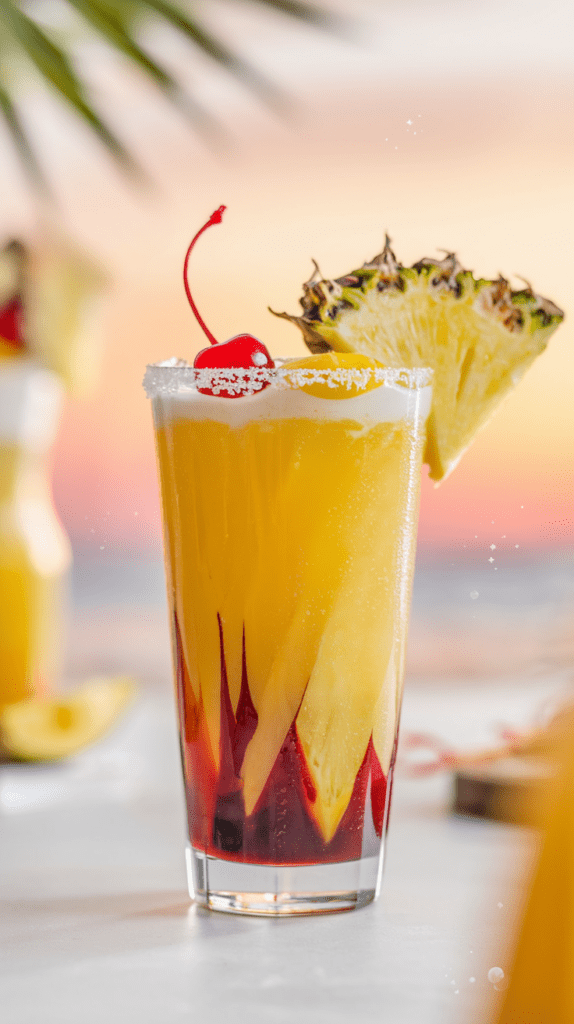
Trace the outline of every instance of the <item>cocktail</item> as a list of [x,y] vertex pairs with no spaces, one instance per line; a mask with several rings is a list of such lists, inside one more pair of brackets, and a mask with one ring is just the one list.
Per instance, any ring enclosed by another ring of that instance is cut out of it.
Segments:
[[193,368],[160,365],[148,371],[147,386],[153,400],[160,474],[190,840],[190,872],[195,898],[217,908],[282,912],[350,907],[373,898],[378,884],[380,849],[387,816],[398,719],[425,422],[430,406],[430,373],[347,367],[335,369],[304,368],[300,365],[264,371],[270,386],[233,402],[199,393]]
[[[431,372],[418,357],[418,368],[383,365],[369,354],[356,354],[345,337],[341,349],[275,365],[262,343],[245,334],[219,346],[199,318],[187,282],[188,255],[203,229],[221,219],[221,208],[197,234],[187,254],[184,277],[189,300],[213,346],[198,354],[193,367],[174,359],[148,368],[145,383],[153,404],[162,499],[167,571],[189,828],[188,871],[192,897],[210,908],[237,912],[279,914],[349,909],[373,900],[379,886],[396,748],[423,448],[442,443],[440,467],[452,460],[457,440],[440,432],[440,408],[431,411]],[[362,296],[388,273],[386,264],[315,289],[299,322],[315,350],[335,348],[329,328],[339,313],[359,309],[358,297],[340,299],[345,288]],[[407,287],[385,283],[378,291],[403,297]],[[437,287],[437,303],[450,299],[448,289]]]

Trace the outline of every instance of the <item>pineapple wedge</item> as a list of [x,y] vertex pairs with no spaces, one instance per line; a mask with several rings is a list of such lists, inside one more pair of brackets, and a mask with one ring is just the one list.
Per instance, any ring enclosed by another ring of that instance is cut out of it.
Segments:
[[0,714],[0,745],[12,756],[19,760],[36,762],[61,760],[74,754],[98,739],[110,729],[120,715],[134,699],[136,688],[134,682],[125,676],[112,679],[93,679],[69,696],[57,698],[31,698],[6,706]]
[[548,339],[565,315],[554,303],[535,294],[529,285],[513,292],[504,278],[493,281],[474,278],[472,273],[463,268],[453,253],[440,260],[424,258],[408,269],[397,261],[387,236],[384,251],[361,268],[335,280],[320,279],[317,266],[314,276],[304,284],[303,315],[275,314],[299,326],[309,349],[315,353],[330,351],[363,353],[390,367],[433,367],[433,407],[428,424],[425,457],[432,479],[438,482],[450,473],[479,428],[485,424],[503,397],[512,389],[538,354],[545,349]]

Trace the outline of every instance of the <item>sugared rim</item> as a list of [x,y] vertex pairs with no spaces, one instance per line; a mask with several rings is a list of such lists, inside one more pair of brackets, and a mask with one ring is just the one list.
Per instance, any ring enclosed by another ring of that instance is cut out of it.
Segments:
[[343,386],[350,391],[361,391],[372,381],[381,384],[400,386],[415,390],[429,385],[432,381],[433,370],[429,368],[354,368],[342,367],[330,369],[290,368],[288,360],[283,360],[275,368],[193,368],[181,360],[174,359],[161,363],[148,365],[143,382],[148,397],[152,398],[162,394],[174,394],[206,388],[216,395],[223,391],[233,394],[254,394],[269,384],[286,389],[300,389],[306,385],[321,384],[334,388]]

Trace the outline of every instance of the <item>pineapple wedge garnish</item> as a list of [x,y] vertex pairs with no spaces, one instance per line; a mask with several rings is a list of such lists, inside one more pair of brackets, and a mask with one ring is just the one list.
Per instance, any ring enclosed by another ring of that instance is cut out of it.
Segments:
[[432,479],[438,482],[450,473],[480,427],[485,424],[504,396],[515,386],[535,357],[545,349],[548,339],[565,315],[554,303],[537,295],[529,285],[514,292],[502,276],[495,281],[474,278],[472,273],[463,268],[453,253],[440,260],[424,258],[407,269],[398,262],[387,238],[383,252],[357,270],[335,280],[320,279],[317,266],[314,276],[303,285],[302,316],[276,314],[299,326],[309,349],[315,353],[330,351],[363,353],[390,367],[433,367],[433,407],[428,421],[425,457]]

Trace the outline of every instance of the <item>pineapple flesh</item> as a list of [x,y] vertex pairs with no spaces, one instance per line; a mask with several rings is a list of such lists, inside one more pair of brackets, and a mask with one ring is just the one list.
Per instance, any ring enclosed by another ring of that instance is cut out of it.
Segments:
[[480,427],[485,424],[503,397],[515,386],[533,360],[544,350],[550,336],[565,316],[554,303],[537,295],[529,285],[515,292],[501,275],[496,281],[475,278],[451,252],[442,260],[424,258],[407,269],[397,261],[387,236],[383,252],[357,270],[335,280],[322,279],[316,265],[312,278],[303,285],[302,315],[275,314],[299,326],[309,349],[315,354],[329,351],[362,353],[390,367],[433,367],[433,407],[428,423],[425,457],[432,479],[439,482],[450,473]]
[[112,679],[96,678],[86,682],[77,692],[52,698],[32,697],[4,707],[0,714],[0,748],[15,759],[34,762],[59,761],[75,754],[102,737],[114,724],[135,698],[136,686],[129,677],[117,677]]

